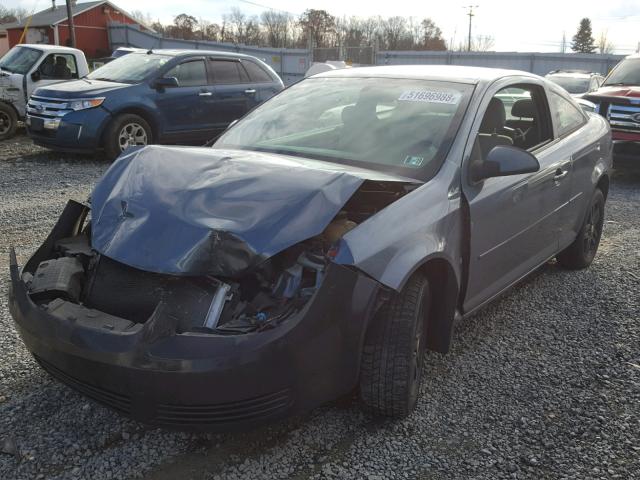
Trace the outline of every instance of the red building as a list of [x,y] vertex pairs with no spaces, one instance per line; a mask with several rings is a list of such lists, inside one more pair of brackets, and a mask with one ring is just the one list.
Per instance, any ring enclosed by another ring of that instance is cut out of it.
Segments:
[[[138,25],[142,30],[150,30],[109,1],[91,1],[93,2],[73,3],[72,10],[76,41],[76,48],[81,49],[89,59],[111,55],[107,27],[109,23],[121,23]],[[9,47],[17,45],[27,24],[28,28],[21,43],[45,43],[66,46],[70,46],[68,21],[66,3],[62,0],[58,6],[54,0],[51,7],[34,14],[29,22],[28,18],[23,21],[0,26],[7,31]]]

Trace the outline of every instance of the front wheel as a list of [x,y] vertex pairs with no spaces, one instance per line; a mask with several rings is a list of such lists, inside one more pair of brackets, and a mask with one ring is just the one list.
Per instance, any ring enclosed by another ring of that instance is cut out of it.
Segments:
[[411,277],[404,288],[384,305],[375,317],[367,332],[363,349],[359,390],[361,400],[366,410],[378,415],[392,417],[403,417],[412,412],[416,405],[421,381],[425,347],[425,324],[429,307],[429,293],[428,280],[424,274],[418,273]]
[[152,130],[148,122],[138,115],[132,114],[122,114],[115,117],[108,127],[105,133],[104,144],[104,149],[107,157],[112,161],[128,148],[134,146],[144,146],[152,143]]
[[589,206],[581,228],[574,242],[556,257],[559,264],[568,269],[582,269],[588,267],[592,262],[595,257],[599,244],[603,228],[604,218],[604,206],[605,202],[603,193],[600,189],[596,189]]
[[10,106],[5,103],[0,102],[0,140],[5,140],[10,138],[14,136],[16,131],[17,125],[17,115],[14,109]]

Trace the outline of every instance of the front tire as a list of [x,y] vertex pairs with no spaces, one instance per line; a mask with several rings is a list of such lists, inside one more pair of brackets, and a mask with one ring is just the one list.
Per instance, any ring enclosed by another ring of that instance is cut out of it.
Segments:
[[0,102],[0,140],[5,140],[13,137],[15,134],[17,126],[17,115],[14,109],[10,106],[5,103]]
[[604,196],[601,190],[596,188],[581,228],[574,242],[556,257],[559,264],[568,269],[583,269],[589,266],[595,257],[599,244],[603,228],[604,218]]
[[143,146],[153,143],[152,130],[147,121],[138,115],[132,114],[122,114],[115,117],[111,122],[107,128],[104,139],[104,148],[106,156],[109,160],[113,160],[119,156],[123,151],[132,146]]
[[428,280],[424,274],[418,273],[411,277],[401,292],[387,302],[376,315],[367,332],[363,349],[359,390],[361,400],[366,410],[377,415],[400,418],[412,412],[417,402],[421,381],[425,347],[425,323],[430,302]]

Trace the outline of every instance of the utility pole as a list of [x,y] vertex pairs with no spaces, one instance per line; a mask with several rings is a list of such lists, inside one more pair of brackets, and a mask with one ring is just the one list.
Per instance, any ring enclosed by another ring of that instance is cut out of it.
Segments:
[[563,33],[561,45],[561,53],[566,53],[566,34],[564,30]]
[[69,37],[71,44],[70,46],[74,48],[76,47],[75,31],[74,27],[72,11],[72,0],[66,0],[66,5],[68,20]]
[[475,16],[474,12],[474,8],[478,8],[480,6],[476,5],[468,5],[470,6],[462,7],[468,9],[468,13],[465,15],[469,16],[468,42],[468,51],[471,51],[472,35],[472,20],[473,16]]

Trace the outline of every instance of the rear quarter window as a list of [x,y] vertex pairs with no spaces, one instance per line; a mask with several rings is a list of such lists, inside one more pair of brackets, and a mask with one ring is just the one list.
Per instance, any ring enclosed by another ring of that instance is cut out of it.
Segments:
[[251,82],[261,83],[272,82],[273,80],[269,74],[265,70],[255,63],[250,61],[243,61],[242,63],[248,75]]
[[564,136],[579,128],[586,123],[585,117],[581,110],[575,106],[568,100],[559,94],[553,91],[549,91],[549,103],[552,115],[556,124],[557,132],[557,136],[560,137]]

